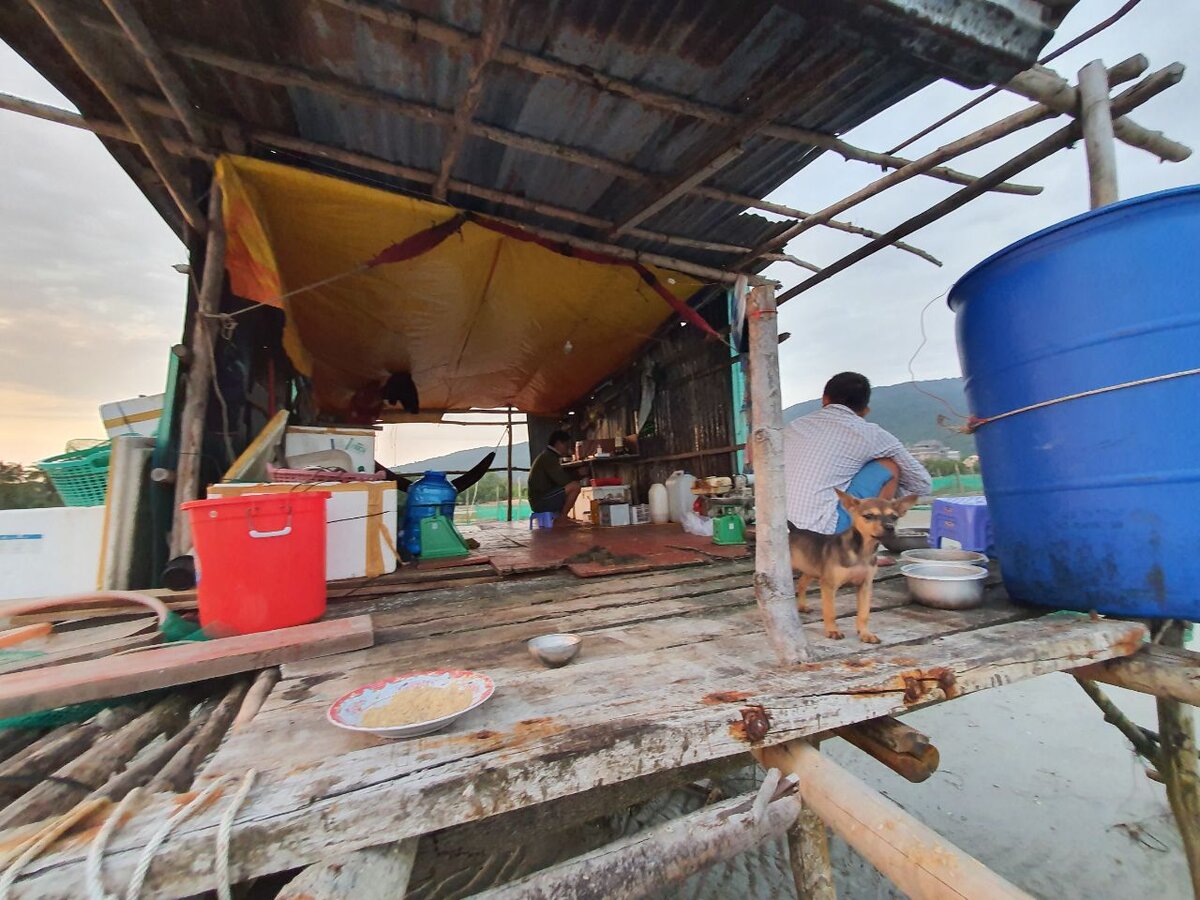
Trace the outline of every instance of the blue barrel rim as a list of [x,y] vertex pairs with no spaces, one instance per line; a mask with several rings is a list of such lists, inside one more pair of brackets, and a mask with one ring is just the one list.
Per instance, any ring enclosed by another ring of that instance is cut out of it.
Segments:
[[1140,205],[1189,194],[1200,193],[1200,184],[1191,184],[1140,195],[1095,209],[1088,210],[1080,214],[1045,227],[997,250],[969,269],[954,282],[947,294],[947,306],[955,313],[956,292],[963,283],[1002,258],[1057,232],[1094,219],[1124,211]]

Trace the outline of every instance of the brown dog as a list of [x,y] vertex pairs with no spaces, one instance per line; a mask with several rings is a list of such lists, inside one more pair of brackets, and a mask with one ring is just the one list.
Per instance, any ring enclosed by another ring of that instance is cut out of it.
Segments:
[[807,612],[806,590],[815,578],[820,584],[823,618],[826,637],[840,640],[845,636],[836,627],[834,598],[838,589],[847,584],[858,585],[856,628],[861,641],[874,644],[880,641],[868,628],[873,582],[876,569],[876,553],[879,543],[894,534],[896,521],[909,511],[919,498],[911,496],[896,500],[877,498],[860,500],[837,490],[838,500],[851,516],[851,528],[839,534],[829,535],[789,527],[789,543],[793,573],[797,575],[796,592],[798,609]]

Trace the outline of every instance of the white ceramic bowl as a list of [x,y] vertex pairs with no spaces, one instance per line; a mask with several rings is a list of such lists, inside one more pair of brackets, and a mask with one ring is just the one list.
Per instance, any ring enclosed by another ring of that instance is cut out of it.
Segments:
[[[471,671],[450,669],[412,672],[362,686],[342,696],[330,706],[326,717],[333,724],[344,729],[392,739],[420,736],[439,730],[487,701],[494,692],[494,684],[488,676]],[[399,692],[414,686],[446,687],[452,684],[464,685],[472,692],[471,703],[465,708],[440,718],[402,725],[374,727],[362,725],[363,719],[368,711],[388,702]]]
[[581,646],[581,638],[575,634],[554,633],[539,636],[529,640],[527,646],[532,656],[544,665],[552,668],[563,666],[576,656]]

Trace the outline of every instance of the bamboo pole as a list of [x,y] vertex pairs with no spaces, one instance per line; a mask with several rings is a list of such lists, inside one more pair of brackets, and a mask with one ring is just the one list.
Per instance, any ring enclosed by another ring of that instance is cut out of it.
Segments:
[[[906,236],[957,209],[983,193],[988,185],[1019,173],[1077,140],[1080,134],[1079,122],[1073,121],[983,177],[974,184],[959,191],[940,203],[898,225],[882,237],[825,267],[822,272],[809,278],[785,292],[778,298],[781,303],[810,289],[877,252],[888,243]],[[1185,70],[1182,64],[1174,63],[1147,77],[1122,93],[1112,103],[1113,114],[1120,115],[1137,107],[1180,81]]]
[[[1200,898],[1200,764],[1191,707],[1175,699],[1160,697],[1156,701],[1159,725],[1159,771],[1165,783],[1168,799],[1181,835],[1195,896]],[[1167,648],[1182,649],[1184,638],[1184,623],[1172,622],[1165,625],[1158,636],[1158,643]]]
[[1092,209],[1117,202],[1118,196],[1114,130],[1110,107],[1108,82],[1103,62],[1095,59],[1079,70],[1078,81],[1079,115],[1084,138],[1089,177],[1090,201]]
[[760,285],[751,291],[747,303],[752,413],[751,438],[755,476],[756,558],[754,582],[756,598],[770,642],[782,665],[794,665],[807,660],[806,642],[794,597],[786,515],[786,487],[783,465],[783,425],[778,350],[778,328],[774,288]]
[[185,222],[195,231],[203,233],[205,225],[203,215],[192,200],[186,180],[176,169],[159,138],[121,82],[110,74],[102,56],[84,29],[80,27],[77,11],[64,8],[55,0],[28,0],[33,7],[83,73],[98,89],[136,137],[139,146],[179,210]]
[[485,23],[480,40],[474,48],[474,58],[468,76],[466,90],[455,112],[452,126],[443,151],[439,171],[432,192],[434,198],[440,201],[445,200],[451,173],[468,134],[468,126],[475,113],[483,93],[484,83],[483,73],[493,59],[507,29],[512,0],[489,0],[484,3],[483,12]]
[[104,0],[105,5],[135,48],[179,118],[192,141],[200,147],[208,145],[208,139],[188,96],[187,90],[138,12],[129,0]]
[[974,898],[1031,900],[1030,896],[1003,879],[801,740],[763,749],[762,756],[766,763],[798,777],[801,797],[829,827],[892,882],[903,893],[915,899]]
[[[1006,90],[1038,102],[1060,113],[1079,115],[1081,110],[1080,93],[1061,76],[1051,70],[1037,68],[1018,75],[1005,86]],[[1124,116],[1112,121],[1114,137],[1129,145],[1147,151],[1163,161],[1178,162],[1188,159],[1192,152],[1190,148],[1165,136],[1162,132],[1150,130]],[[1132,69],[1121,67],[1131,65],[1129,60],[1110,71],[1107,87],[1116,87]],[[1108,95],[1107,89],[1096,75],[1095,91]]]
[[[528,53],[503,45],[495,53],[495,61],[541,75],[587,85],[601,91],[625,97],[646,106],[736,129],[747,123],[745,115],[650,88],[583,66],[578,66],[546,56]],[[415,13],[393,7],[385,8],[364,0],[323,0],[328,3],[361,16],[449,46],[470,49],[480,40],[480,36]],[[892,155],[864,150],[830,134],[772,122],[758,128],[761,135],[800,144],[831,150],[846,159],[893,168],[903,167],[909,161]],[[955,184],[971,184],[973,176],[939,167],[922,173]],[[1041,188],[1005,184],[994,189],[1008,193],[1037,194]]]
[[219,312],[225,277],[225,232],[222,209],[222,191],[215,177],[211,183],[208,208],[209,222],[203,272],[190,343],[190,363],[187,371],[184,402],[181,418],[179,442],[179,456],[176,471],[175,511],[171,536],[171,557],[187,554],[192,548],[190,525],[181,504],[200,497],[203,443],[210,389],[214,375],[214,359],[213,344],[216,328],[213,317]]
[[[929,167],[957,157],[1036,124],[1055,117],[1062,111],[1044,102],[1025,109],[949,143],[901,168],[889,173],[856,192],[798,222],[781,234],[763,243],[749,255],[738,261],[735,266],[745,265],[770,248],[781,246],[813,227],[827,224],[836,216],[894,186],[916,176]],[[1109,73],[1109,81],[1113,84],[1139,76],[1148,64],[1144,56],[1136,56],[1117,64]]]
[[785,832],[798,816],[800,805],[794,795],[786,795],[767,803],[760,816],[754,816],[754,797],[741,797],[713,805],[502,886],[473,895],[478,900],[583,900],[589,898],[624,900],[659,895],[665,888],[708,866],[755,847]]

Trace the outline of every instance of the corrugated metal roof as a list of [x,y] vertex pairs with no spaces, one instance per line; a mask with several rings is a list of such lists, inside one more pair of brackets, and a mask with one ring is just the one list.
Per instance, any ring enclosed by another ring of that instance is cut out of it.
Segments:
[[[734,112],[752,113],[758,103],[787,91],[787,111],[776,121],[830,133],[844,132],[945,74],[963,80],[1004,77],[1030,62],[1052,33],[1049,27],[1069,4],[1044,5],[1029,0],[688,0],[516,0],[505,45]],[[706,162],[730,141],[730,128],[651,107],[580,82],[540,76],[510,65],[490,64],[475,121],[574,148],[642,170],[650,179],[632,180],[475,136],[468,137],[452,172],[457,179],[617,222],[644,206],[671,181]],[[449,112],[459,105],[473,60],[470,53],[365,17],[326,0],[291,0],[287,3],[243,3],[236,0],[195,0],[187,4],[135,0],[155,36],[184,40],[248,59],[304,68]],[[192,100],[204,112],[435,173],[440,165],[449,129],[334,96],[326,91],[273,85],[196,61],[172,57]],[[52,80],[87,115],[113,120],[113,113],[22,0],[0,0],[0,35]],[[643,228],[709,241],[751,247],[780,227],[733,204],[692,195],[682,197],[641,224]],[[726,191],[762,197],[787,180],[821,151],[788,141],[758,136],[745,141],[743,153],[708,182]],[[482,28],[483,0],[371,0],[378,7],[401,8],[475,34]],[[91,32],[123,83],[157,97],[154,82],[122,36],[102,29]],[[253,146],[250,151],[414,193],[427,193],[427,186]],[[454,204],[595,238],[595,229],[452,194]],[[108,144],[172,224],[179,222],[137,151]],[[732,262],[731,254],[687,249],[626,237],[621,243],[720,267]],[[77,0],[80,17],[112,22],[100,0]],[[178,125],[164,122],[163,129],[183,138]]]

